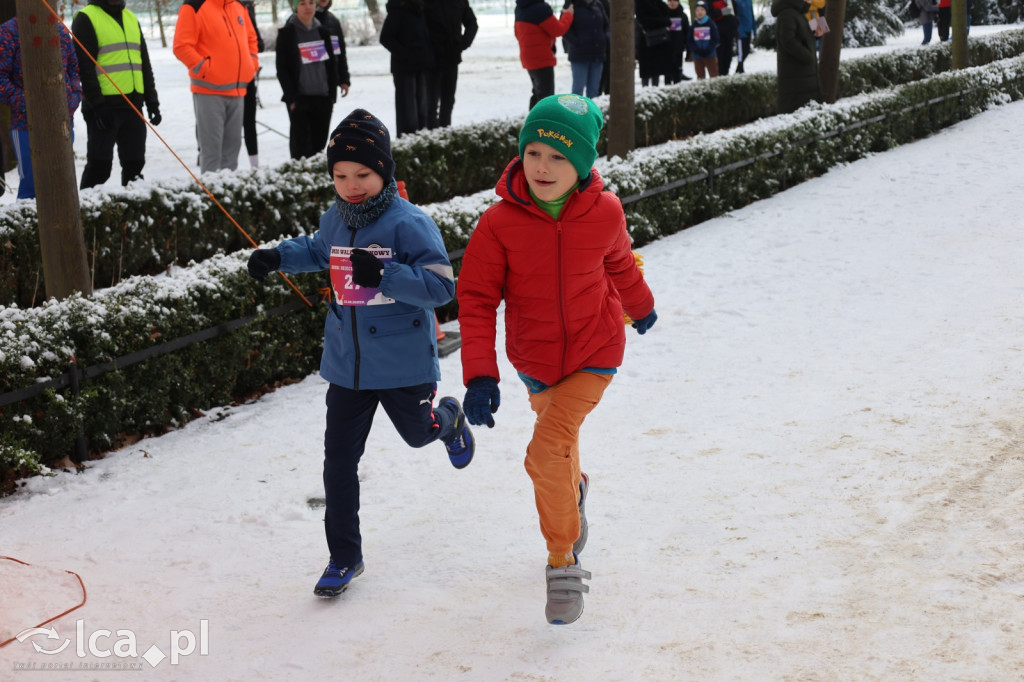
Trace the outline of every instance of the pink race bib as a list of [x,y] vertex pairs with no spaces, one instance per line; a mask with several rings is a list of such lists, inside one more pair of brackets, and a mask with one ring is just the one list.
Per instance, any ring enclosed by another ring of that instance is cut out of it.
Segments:
[[[379,288],[367,287],[362,287],[352,282],[352,268],[350,256],[352,248],[347,247],[333,246],[331,250],[330,263],[330,276],[336,302],[341,305],[350,306],[362,306],[388,304],[394,303],[395,300],[384,296]],[[366,250],[381,260],[385,265],[391,262],[392,258],[391,248],[375,247],[367,247]]]

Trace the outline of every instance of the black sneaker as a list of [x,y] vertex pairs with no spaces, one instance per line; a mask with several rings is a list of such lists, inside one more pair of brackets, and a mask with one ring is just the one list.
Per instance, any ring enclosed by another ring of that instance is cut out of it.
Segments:
[[345,591],[353,578],[359,576],[364,570],[364,564],[361,560],[355,567],[338,568],[332,559],[328,564],[314,589],[314,594],[320,597],[333,598]]
[[453,405],[456,413],[454,428],[456,436],[450,440],[445,440],[444,444],[451,462],[455,468],[461,469],[469,465],[472,460],[475,450],[475,441],[459,401],[452,397],[442,397],[438,403],[438,407],[449,404]]

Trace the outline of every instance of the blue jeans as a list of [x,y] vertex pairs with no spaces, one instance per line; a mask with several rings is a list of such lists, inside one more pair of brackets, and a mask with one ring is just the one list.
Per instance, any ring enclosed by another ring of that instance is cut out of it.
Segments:
[[590,98],[598,96],[601,79],[603,71],[603,62],[592,61],[594,62],[571,62],[572,89],[572,93],[578,95],[584,95]]
[[[29,142],[29,135],[27,130],[10,129],[10,133],[17,162],[19,178],[18,199],[36,198]],[[74,142],[74,132],[72,128],[70,141]]]

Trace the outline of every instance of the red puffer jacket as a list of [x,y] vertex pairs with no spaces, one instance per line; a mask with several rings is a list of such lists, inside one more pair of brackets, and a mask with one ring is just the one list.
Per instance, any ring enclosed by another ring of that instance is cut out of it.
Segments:
[[562,36],[567,32],[573,21],[573,13],[563,12],[557,20],[546,0],[517,0],[515,12],[514,32],[519,44],[521,63],[524,69],[531,70],[555,66],[557,62],[554,51],[555,38]]
[[509,163],[495,190],[503,200],[486,211],[481,217],[467,247],[457,285],[464,382],[480,376],[499,377],[496,356],[496,307],[505,299],[506,352],[513,366],[520,372],[551,386],[575,371],[588,367],[615,368],[622,363],[625,345],[623,309],[634,319],[642,319],[654,309],[654,298],[634,260],[621,203],[613,193],[603,191],[603,182],[596,171],[592,171],[590,182],[570,195],[557,222],[531,200],[520,159]]

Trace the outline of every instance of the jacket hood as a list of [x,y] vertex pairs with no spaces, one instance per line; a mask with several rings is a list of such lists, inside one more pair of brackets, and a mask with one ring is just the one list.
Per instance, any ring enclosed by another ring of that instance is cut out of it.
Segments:
[[794,10],[802,14],[806,14],[810,9],[810,3],[805,0],[772,0],[771,7],[771,16],[778,17],[781,12],[788,9]]

